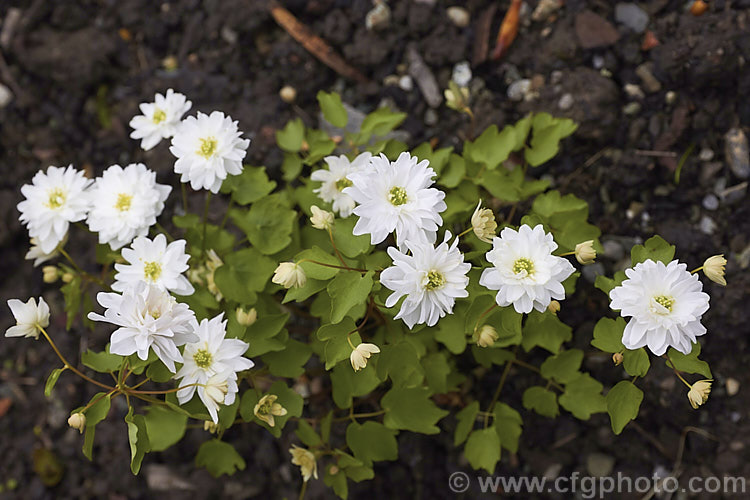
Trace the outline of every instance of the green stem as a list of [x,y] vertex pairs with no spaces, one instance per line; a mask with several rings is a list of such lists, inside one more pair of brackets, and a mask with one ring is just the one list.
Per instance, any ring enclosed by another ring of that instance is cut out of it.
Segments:
[[667,359],[668,363],[673,370],[675,374],[688,388],[692,388],[692,385],[682,376],[680,371],[676,369],[676,367],[672,361],[668,354],[665,353],[664,355]]
[[473,227],[470,227],[456,236],[458,238],[459,238],[469,233],[469,232],[473,231]]
[[310,259],[302,259],[296,262],[300,264],[304,262],[308,262],[327,267],[339,269],[358,271],[364,273],[370,272],[365,269],[346,267],[329,264],[314,260]]
[[502,389],[507,379],[510,370],[514,361],[513,358],[507,362],[505,367],[502,373],[501,378],[491,401],[487,411],[484,416],[484,428],[488,427],[489,418],[489,414],[493,414],[495,406],[500,395]]
[[186,215],[188,211],[188,205],[187,190],[186,185],[185,183],[181,183],[182,202],[183,206],[183,211]]
[[300,491],[298,498],[298,500],[303,500],[304,497],[306,492],[307,485],[307,481],[303,481],[303,484]]
[[227,208],[224,216],[220,225],[220,229],[223,229],[225,226],[229,217],[229,214],[234,204],[235,203],[233,198],[230,198],[229,204]]
[[373,417],[385,414],[388,410],[380,410],[378,411],[369,412],[363,413],[352,413],[345,417],[338,417],[333,419],[333,421],[344,421],[348,420],[352,418],[362,418]]
[[117,389],[97,381],[85,375],[69,363],[59,350],[54,342],[42,326],[36,325],[39,330],[50,344],[52,348],[64,365],[64,369],[70,369],[74,373],[85,380],[98,386],[109,390],[113,390]]

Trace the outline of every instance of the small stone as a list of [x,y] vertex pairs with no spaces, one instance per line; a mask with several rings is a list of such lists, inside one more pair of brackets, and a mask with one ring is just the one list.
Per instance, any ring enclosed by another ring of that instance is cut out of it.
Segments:
[[563,72],[559,70],[556,70],[551,73],[550,77],[550,81],[551,85],[556,85],[562,82],[564,76]]
[[615,461],[615,457],[601,453],[595,452],[590,454],[589,454],[586,460],[586,467],[589,475],[600,478],[609,476],[614,467]]
[[642,107],[640,103],[636,102],[631,102],[629,103],[623,107],[623,113],[626,115],[632,116],[637,114],[641,112]]
[[287,103],[291,103],[295,101],[297,93],[295,88],[291,86],[287,85],[280,89],[279,94],[280,98]]
[[412,43],[407,46],[406,54],[406,58],[408,62],[408,70],[409,74],[415,81],[428,105],[433,108],[439,107],[443,100],[443,95],[439,88],[433,72],[427,65],[419,53],[416,44]]
[[411,91],[413,88],[413,81],[411,77],[407,75],[403,75],[405,76],[400,77],[398,81],[398,86],[403,90],[407,92]]
[[594,264],[583,266],[581,272],[585,280],[593,284],[596,280],[597,276],[605,274],[605,269],[602,263],[596,261]]
[[617,22],[626,26],[637,33],[642,33],[647,27],[649,20],[649,15],[634,3],[618,3],[615,8],[615,19]]
[[666,104],[671,106],[672,105],[676,102],[677,96],[676,92],[669,90],[665,95],[665,102]]
[[436,125],[438,121],[438,117],[437,113],[434,109],[430,108],[429,107],[425,113],[424,120],[424,121],[427,126],[432,126]]
[[646,90],[650,93],[654,93],[660,91],[662,87],[661,82],[655,78],[652,72],[651,66],[648,62],[637,67],[635,71],[636,73],[642,81]]
[[531,16],[532,20],[537,22],[546,20],[552,14],[556,11],[561,8],[563,4],[562,0],[540,0],[540,1],[536,8],[533,12]]
[[624,85],[624,89],[626,93],[630,98],[637,99],[642,99],[646,97],[642,90],[638,85],[628,83]]
[[387,75],[383,80],[383,85],[386,86],[399,86],[400,81],[400,77],[398,75],[390,74],[392,75]]
[[576,15],[575,22],[575,30],[580,46],[584,49],[589,49],[603,47],[611,45],[618,41],[620,36],[618,31],[609,21],[589,10],[584,10]]
[[6,106],[11,102],[13,98],[13,94],[7,86],[0,84],[0,108],[4,108]]
[[231,28],[227,26],[222,26],[220,34],[223,40],[227,42],[228,44],[232,45],[236,44],[238,39],[238,35],[236,31]]
[[455,7],[450,7],[445,11],[448,17],[454,25],[458,27],[463,28],[469,25],[470,20],[470,16],[469,11],[462,7],[453,6]]
[[750,177],[750,149],[748,145],[748,140],[744,132],[738,128],[732,128],[724,135],[725,143],[725,156],[732,172],[741,179],[746,179]]
[[572,94],[566,92],[560,99],[558,103],[558,108],[564,111],[573,107],[574,101]]
[[369,30],[379,30],[388,27],[390,23],[391,13],[390,9],[385,1],[386,0],[374,0],[375,6],[366,14],[365,21],[366,28]]
[[712,211],[718,209],[719,205],[719,199],[713,194],[708,194],[703,198],[702,203],[703,207],[707,210],[711,210]]
[[456,83],[460,87],[467,87],[471,81],[472,77],[472,72],[468,61],[462,61],[455,65],[452,71],[452,81]]
[[530,79],[521,79],[514,82],[508,86],[507,93],[508,98],[514,101],[518,102],[524,100],[525,96],[530,92],[532,83]]
[[731,397],[736,395],[739,391],[740,387],[740,382],[734,378],[730,377],[731,378],[727,378],[725,383],[726,387],[727,395]]
[[543,478],[548,481],[554,481],[559,475],[563,468],[563,464],[556,463],[551,465],[546,468],[543,474]]
[[601,70],[603,67],[604,69],[605,61],[604,57],[598,54],[592,57],[592,65],[594,69]]
[[611,240],[606,240],[602,242],[603,250],[603,255],[608,258],[614,261],[620,261],[624,256],[624,250],[623,246],[619,243],[615,241]]
[[712,160],[714,156],[714,152],[712,149],[708,148],[702,148],[699,154],[699,159],[704,162],[708,162]]
[[741,183],[722,190],[718,192],[718,194],[723,202],[728,205],[733,204],[745,199],[746,194],[748,185],[747,181]]
[[716,222],[705,214],[701,219],[699,225],[700,231],[705,234],[710,235],[714,233],[717,227]]

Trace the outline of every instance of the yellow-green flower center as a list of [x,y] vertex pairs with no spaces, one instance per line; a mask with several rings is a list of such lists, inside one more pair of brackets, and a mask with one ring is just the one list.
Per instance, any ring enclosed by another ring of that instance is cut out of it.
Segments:
[[654,301],[661,305],[666,309],[671,312],[675,301],[672,297],[664,295],[654,297]]
[[216,152],[218,144],[217,140],[213,137],[206,138],[200,138],[200,146],[197,154],[207,159],[213,156]]
[[162,122],[166,119],[166,112],[158,108],[156,108],[153,114],[152,120],[154,124],[158,124]]
[[66,195],[64,191],[60,188],[54,188],[48,191],[48,197],[47,206],[53,209],[57,209],[61,207],[65,204],[66,199]]
[[144,265],[144,277],[153,282],[159,279],[162,271],[161,263],[154,261],[150,262],[146,262]]
[[519,258],[514,263],[512,269],[515,274],[519,274],[524,273],[524,275],[530,275],[534,273],[534,267],[533,262],[526,258]]
[[389,201],[395,206],[399,206],[407,203],[408,199],[407,193],[404,187],[393,187],[389,193]]
[[265,400],[260,402],[257,412],[258,414],[263,416],[271,414],[274,403],[276,398],[264,398]]
[[338,191],[342,191],[346,188],[351,186],[352,182],[348,179],[344,177],[336,181],[335,186]]
[[196,351],[193,358],[197,366],[201,368],[205,368],[209,367],[212,363],[212,355],[208,350],[204,349],[199,349],[201,350]]
[[118,211],[123,212],[129,210],[130,208],[133,196],[125,193],[119,193],[115,205],[115,207]]
[[446,281],[442,273],[436,270],[432,270],[427,273],[427,281],[424,286],[426,290],[431,291],[436,290],[441,288],[445,285]]

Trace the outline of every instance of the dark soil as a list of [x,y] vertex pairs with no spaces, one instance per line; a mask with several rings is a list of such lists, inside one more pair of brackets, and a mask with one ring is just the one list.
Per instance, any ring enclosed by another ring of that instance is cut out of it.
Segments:
[[[545,21],[531,22],[529,18],[538,1],[529,0],[524,24],[504,60],[474,65],[472,86],[479,130],[490,124],[511,123],[532,109],[575,118],[582,125],[558,158],[533,173],[552,177],[554,187],[589,201],[592,221],[601,228],[609,251],[589,273],[620,269],[629,246],[657,232],[677,246],[678,257],[693,269],[711,254],[724,253],[728,259],[728,288],[707,283],[713,308],[703,317],[707,329],[702,357],[711,363],[716,382],[708,404],[698,412],[689,408],[684,389],[658,359],[641,386],[646,394],[637,422],[615,438],[604,414],[582,423],[566,414],[554,422],[524,411],[524,434],[518,455],[505,454],[498,475],[589,474],[587,464],[614,458],[614,473],[649,476],[658,468],[673,469],[685,428],[698,427],[716,438],[688,433],[682,458],[682,476],[750,476],[750,361],[748,315],[750,216],[746,180],[730,169],[724,156],[724,134],[732,127],[750,127],[750,71],[750,1],[716,0],[701,18],[686,12],[684,0],[656,0],[642,3],[659,46],[643,51],[643,36],[615,22],[614,1],[572,0]],[[364,19],[373,4],[368,0],[287,0],[283,4],[372,81],[366,85],[344,80],[316,59],[274,22],[260,0],[188,0],[165,2],[146,0],[4,0],[0,6],[2,54],[0,80],[15,96],[0,112],[0,289],[2,330],[13,321],[4,303],[8,298],[44,295],[52,305],[55,334],[67,355],[106,343],[106,334],[64,329],[61,297],[23,257],[29,244],[15,207],[21,197],[19,189],[40,168],[71,163],[97,174],[110,165],[142,161],[159,172],[160,181],[176,183],[170,153],[162,146],[144,154],[130,138],[127,124],[141,102],[170,87],[187,94],[198,110],[228,112],[252,140],[249,162],[278,168],[281,158],[274,147],[274,132],[293,116],[317,126],[316,91],[337,89],[346,101],[366,112],[384,102],[409,113],[404,126],[413,145],[436,137],[441,145],[454,145],[469,132],[466,118],[443,106],[431,111],[416,84],[410,92],[383,82],[387,76],[406,74],[406,46],[412,41],[444,89],[456,62],[472,59],[479,24],[491,4],[499,4],[491,23],[491,45],[509,1],[466,0],[472,23],[465,29],[452,25],[445,8],[463,2],[393,0],[391,24],[379,32],[366,31]],[[0,401],[11,400],[10,408],[0,414],[0,484],[18,481],[9,498],[210,498],[295,497],[301,480],[286,451],[296,437],[276,441],[260,427],[236,426],[226,435],[248,462],[247,469],[229,478],[215,479],[192,465],[194,454],[207,434],[193,429],[178,447],[147,456],[140,476],[131,476],[122,398],[97,430],[93,464],[81,454],[82,438],[65,424],[70,409],[89,399],[94,391],[65,373],[50,399],[43,396],[43,381],[58,361],[43,341],[1,339]],[[473,475],[448,431],[439,437],[401,434],[399,461],[376,466],[376,479],[350,487],[354,498],[452,498],[447,477],[458,469]],[[575,328],[574,346],[587,348],[594,322],[606,308],[606,297],[583,278],[575,299],[566,302],[560,316]],[[62,480],[48,488],[34,469],[34,449],[50,451],[64,466]],[[590,356],[584,365],[609,387],[624,376],[606,357]],[[507,98],[508,85],[521,77],[533,80],[535,99],[519,103]],[[505,402],[521,410],[520,393],[535,379],[513,371]],[[472,391],[488,401],[500,375],[492,371]],[[284,84],[297,89],[297,102],[287,105],[277,94]],[[70,246],[79,255],[92,244],[76,230]],[[677,186],[673,179],[680,156],[693,144]],[[310,483],[309,497],[331,496],[319,480]],[[739,394],[729,397],[724,383],[730,377],[740,382]],[[178,69],[168,72],[161,61],[174,56]],[[643,94],[626,92],[626,84],[637,85]],[[652,156],[651,150],[674,152],[673,156]],[[452,431],[451,416],[441,426]]]

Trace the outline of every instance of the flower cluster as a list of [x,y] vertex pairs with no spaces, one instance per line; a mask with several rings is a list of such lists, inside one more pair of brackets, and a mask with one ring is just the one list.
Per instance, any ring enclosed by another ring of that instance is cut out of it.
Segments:
[[[88,313],[89,320],[109,323],[118,327],[110,336],[109,353],[124,356],[135,355],[144,362],[152,352],[182,384],[177,396],[181,404],[189,401],[197,391],[215,424],[218,420],[218,404],[232,404],[237,392],[237,372],[253,367],[253,362],[243,356],[249,345],[237,339],[225,339],[226,323],[221,315],[199,323],[188,305],[177,301],[171,294],[186,296],[194,294],[194,287],[184,274],[189,270],[185,239],[169,242],[163,233],[149,239],[148,234],[163,210],[172,186],[157,183],[156,174],[140,162],[125,166],[112,165],[94,180],[87,179],[84,173],[70,166],[66,168],[52,167],[37,173],[30,184],[22,187],[23,201],[19,203],[20,219],[28,228],[32,246],[26,257],[39,265],[61,253],[68,257],[64,250],[70,223],[85,220],[90,231],[97,233],[99,243],[121,251],[120,262],[116,262],[112,293],[102,292],[96,296],[105,313]],[[170,150],[176,158],[173,170],[194,188],[217,192],[228,175],[240,174],[245,153],[250,141],[241,137],[237,122],[219,111],[182,118],[192,105],[184,95],[169,89],[165,95],[156,94],[154,102],[140,104],[141,114],[131,120],[132,138],[141,140],[141,147],[148,152],[164,139],[172,139]],[[37,338],[49,322],[49,307],[40,297],[38,306],[33,298],[25,304],[15,299],[7,302],[18,323],[6,331],[6,336],[24,336]],[[210,251],[209,288],[220,301],[222,296],[213,282],[213,272],[222,263],[214,251]],[[45,281],[52,282],[65,275],[57,267],[49,266],[44,270]]]

